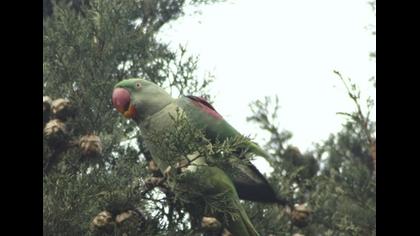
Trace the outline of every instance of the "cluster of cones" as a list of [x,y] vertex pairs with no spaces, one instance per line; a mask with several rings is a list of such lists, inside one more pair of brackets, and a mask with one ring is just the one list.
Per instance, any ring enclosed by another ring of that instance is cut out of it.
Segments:
[[299,204],[301,205],[296,205],[293,210],[289,213],[293,224],[301,228],[301,227],[305,227],[308,223],[309,222],[310,214],[313,212],[304,204]]
[[60,98],[53,100],[47,96],[43,96],[43,135],[50,149],[60,153],[71,147],[78,147],[82,156],[85,157],[98,157],[102,155],[102,150],[103,148],[101,140],[97,135],[90,133],[75,139],[71,137],[71,130],[68,126],[68,123],[72,123],[69,121],[77,116],[77,112],[75,108],[68,99]]
[[101,233],[110,233],[115,232],[115,228],[117,228],[121,231],[125,231],[133,225],[137,226],[137,230],[141,231],[141,229],[145,221],[143,214],[137,210],[128,210],[124,211],[114,214],[107,210],[102,211],[94,217],[90,224],[90,230],[94,232]]

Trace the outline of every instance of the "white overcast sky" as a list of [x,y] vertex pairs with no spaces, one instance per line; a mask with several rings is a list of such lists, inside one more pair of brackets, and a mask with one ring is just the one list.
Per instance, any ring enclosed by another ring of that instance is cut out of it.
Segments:
[[[369,58],[369,53],[376,50],[376,39],[366,28],[370,24],[375,24],[375,16],[367,0],[232,0],[222,3],[217,3],[206,6],[188,8],[186,15],[166,26],[160,36],[163,41],[167,42],[175,49],[179,44],[186,45],[189,53],[199,56],[200,73],[210,72],[215,75],[215,80],[210,88],[210,92],[215,98],[213,105],[224,118],[243,134],[253,136],[262,146],[266,137],[259,128],[245,120],[251,113],[248,105],[253,101],[268,96],[278,95],[281,107],[279,111],[279,127],[290,131],[294,134],[290,143],[305,151],[311,149],[313,143],[326,139],[330,133],[334,133],[340,130],[345,118],[335,112],[350,112],[354,110],[354,105],[347,96],[343,86],[332,70],[338,70],[343,75],[349,77],[360,86],[363,95],[375,98],[376,91],[369,79],[376,74],[375,61]],[[199,8],[202,14],[191,14]],[[376,113],[372,114],[376,121]]]

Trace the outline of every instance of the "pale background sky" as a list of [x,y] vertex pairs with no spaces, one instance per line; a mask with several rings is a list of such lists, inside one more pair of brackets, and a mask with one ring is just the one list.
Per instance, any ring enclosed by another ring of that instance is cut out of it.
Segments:
[[[218,112],[241,133],[255,138],[263,146],[267,137],[257,126],[246,121],[246,117],[252,114],[248,105],[253,101],[269,96],[278,96],[280,101],[279,120],[279,127],[290,131],[294,134],[290,142],[303,151],[311,149],[313,143],[326,139],[330,133],[334,133],[340,130],[345,118],[335,112],[352,112],[355,106],[348,97],[343,85],[332,70],[337,70],[343,75],[350,78],[359,85],[364,97],[370,96],[375,99],[376,91],[369,79],[376,74],[375,61],[369,58],[369,53],[376,50],[376,39],[367,28],[371,24],[376,24],[375,16],[367,0],[230,0],[226,2],[197,7],[189,7],[185,16],[173,22],[165,27],[159,37],[175,49],[180,44],[187,46],[188,53],[199,56],[199,75],[210,72],[215,76],[215,80],[211,85],[209,91],[215,98],[213,104]],[[265,170],[264,163],[260,162],[255,164]],[[198,15],[192,13],[198,9],[202,12]],[[373,119],[376,120],[376,114],[373,110]]]

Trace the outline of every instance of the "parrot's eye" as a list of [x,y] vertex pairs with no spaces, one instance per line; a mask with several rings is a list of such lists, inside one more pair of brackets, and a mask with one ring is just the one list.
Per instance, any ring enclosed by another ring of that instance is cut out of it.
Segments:
[[139,83],[138,81],[135,85],[137,89],[140,89],[141,87],[140,81]]

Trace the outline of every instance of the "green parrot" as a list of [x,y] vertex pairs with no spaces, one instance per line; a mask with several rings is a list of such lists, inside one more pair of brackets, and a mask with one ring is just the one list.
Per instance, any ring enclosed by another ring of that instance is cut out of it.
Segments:
[[[168,168],[173,165],[163,153],[165,146],[160,145],[148,138],[157,131],[167,132],[175,128],[173,117],[180,112],[186,117],[189,123],[203,131],[205,136],[213,142],[225,140],[229,138],[242,137],[240,133],[236,130],[203,98],[192,96],[184,96],[176,99],[171,97],[166,91],[151,81],[140,79],[126,79],[115,85],[112,95],[112,102],[117,111],[123,114],[126,118],[134,120],[139,126],[147,147],[160,170],[164,173]],[[288,205],[288,202],[277,195],[264,177],[250,161],[241,162],[237,165],[224,168],[206,165],[204,158],[193,158],[195,164],[187,167],[187,171],[197,172],[199,177],[194,180],[202,186],[206,186],[206,194],[213,194],[228,193],[229,206],[233,206],[238,216],[224,222],[228,230],[235,236],[252,236],[259,235],[240,203],[239,199]],[[247,140],[245,150],[250,153],[270,159],[270,155],[253,142]],[[237,155],[228,158],[239,158]],[[231,168],[236,168],[233,172]]]

